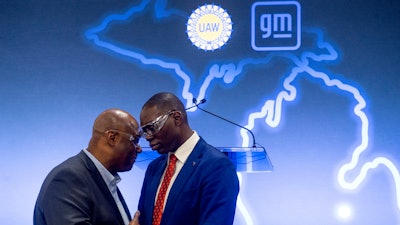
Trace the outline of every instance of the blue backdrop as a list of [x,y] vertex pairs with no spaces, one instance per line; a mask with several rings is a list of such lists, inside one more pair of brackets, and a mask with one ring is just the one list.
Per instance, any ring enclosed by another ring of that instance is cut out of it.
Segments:
[[[13,1],[0,0],[0,148],[1,153],[0,162],[0,221],[4,224],[31,224],[34,204],[43,179],[53,167],[87,146],[93,121],[98,114],[105,109],[115,107],[125,109],[138,118],[142,104],[153,94],[160,91],[174,92],[189,108],[193,98],[207,100],[203,108],[236,122],[252,131],[258,144],[264,146],[274,166],[273,172],[257,171],[240,172],[241,188],[235,221],[235,225],[356,224],[368,225],[400,224],[400,141],[399,137],[400,85],[400,4],[397,0],[377,1],[319,1],[231,1],[227,0],[205,1],[151,0]],[[246,147],[252,145],[252,138],[245,130],[193,108],[188,113],[191,125],[202,137],[215,146]],[[121,188],[132,212],[136,209],[145,168],[150,158],[144,152],[131,171],[122,174]],[[142,140],[140,145],[147,147],[147,142]]]

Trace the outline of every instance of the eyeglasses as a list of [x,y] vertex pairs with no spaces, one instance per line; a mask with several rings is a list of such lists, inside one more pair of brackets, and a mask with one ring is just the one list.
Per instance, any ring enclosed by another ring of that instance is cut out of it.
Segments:
[[148,123],[141,127],[142,135],[142,137],[146,138],[147,136],[151,136],[155,134],[160,131],[163,127],[165,123],[171,114],[172,114],[177,111],[175,110],[170,110],[165,114],[158,117],[154,120]]
[[108,130],[105,132],[112,131],[117,132],[129,135],[129,140],[132,145],[136,147],[139,147],[139,141],[141,136],[142,136],[140,131],[139,134],[139,135],[136,139],[132,134],[118,130]]

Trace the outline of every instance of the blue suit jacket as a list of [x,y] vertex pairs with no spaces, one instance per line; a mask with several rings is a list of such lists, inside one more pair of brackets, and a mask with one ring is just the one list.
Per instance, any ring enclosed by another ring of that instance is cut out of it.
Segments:
[[[235,212],[237,196],[239,191],[239,183],[235,167],[229,158],[224,154],[208,144],[201,138],[183,166],[174,183],[170,191],[162,218],[161,225],[232,225]],[[164,170],[167,163],[167,155],[162,155],[150,163],[146,172],[139,202],[138,208],[141,212],[140,219],[140,225],[151,225],[154,205],[157,189]]]
[[[123,219],[113,198],[107,186],[98,170],[88,156],[82,150],[81,152],[65,161],[53,169],[46,178],[41,188],[34,210],[34,225],[70,225],[74,224],[113,225],[123,225]],[[128,209],[122,196],[118,190],[121,201],[128,215],[129,219],[131,219]]]

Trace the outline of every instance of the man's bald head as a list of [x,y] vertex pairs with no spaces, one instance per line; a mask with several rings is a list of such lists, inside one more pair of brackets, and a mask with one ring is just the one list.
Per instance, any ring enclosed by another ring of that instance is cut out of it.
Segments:
[[88,150],[95,157],[112,173],[130,170],[136,158],[137,154],[141,152],[140,146],[138,146],[137,141],[140,137],[138,121],[129,113],[120,109],[112,108],[104,111],[97,117],[93,124],[92,137],[89,143]]
[[133,117],[127,112],[123,110],[113,108],[115,109],[110,109],[106,110],[99,115],[94,122],[93,129],[93,133],[98,132],[103,132],[109,130],[123,130],[130,129],[128,128],[134,124],[130,124],[130,121]]

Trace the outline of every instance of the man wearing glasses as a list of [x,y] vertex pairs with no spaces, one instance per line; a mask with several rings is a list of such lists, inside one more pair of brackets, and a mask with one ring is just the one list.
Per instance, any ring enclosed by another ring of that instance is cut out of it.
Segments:
[[138,207],[140,214],[140,225],[233,225],[237,197],[239,190],[239,183],[235,168],[230,159],[221,152],[207,143],[194,131],[189,126],[186,112],[183,103],[172,93],[161,92],[153,96],[144,104],[140,116],[141,129],[144,138],[148,141],[151,148],[162,155],[151,162],[146,171]]
[[131,170],[137,156],[142,150],[138,143],[140,136],[139,127],[135,118],[127,112],[119,109],[110,109],[101,113],[94,122],[92,133],[88,148],[83,150],[78,154],[65,161],[53,169],[46,178],[42,186],[35,206],[33,222],[34,225],[55,225],[88,224],[98,225],[102,224],[125,225],[138,225],[138,213],[136,213],[133,221],[126,204],[116,184],[121,180],[118,173]]

